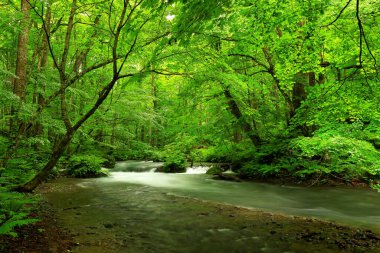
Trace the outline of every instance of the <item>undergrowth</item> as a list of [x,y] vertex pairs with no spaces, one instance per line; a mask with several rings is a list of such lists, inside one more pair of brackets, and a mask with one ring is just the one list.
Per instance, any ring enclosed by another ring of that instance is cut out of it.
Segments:
[[14,192],[10,192],[4,189],[0,189],[0,235],[7,235],[15,237],[17,234],[13,228],[22,226],[36,222],[39,219],[28,217],[31,207],[39,200],[35,197],[29,197],[23,194]]
[[108,160],[94,155],[89,155],[85,154],[83,155],[75,155],[70,158],[67,171],[68,175],[71,176],[79,178],[83,178],[98,177],[106,176],[108,175],[108,171],[106,169],[102,169],[101,164]]

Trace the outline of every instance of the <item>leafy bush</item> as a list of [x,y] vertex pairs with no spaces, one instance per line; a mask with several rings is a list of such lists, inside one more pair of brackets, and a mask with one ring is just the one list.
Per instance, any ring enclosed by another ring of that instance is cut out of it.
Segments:
[[244,178],[263,178],[276,176],[281,176],[281,171],[283,170],[281,165],[277,164],[269,165],[271,164],[259,164],[255,162],[248,162],[250,163],[245,163],[238,171],[239,177]]
[[[18,185],[31,179],[35,174],[35,170],[30,167],[34,164],[33,163],[29,164],[28,165],[27,160],[19,159],[13,159],[9,161],[7,165],[11,165],[4,168],[0,168],[0,186],[11,188],[14,186]],[[19,167],[15,167],[16,165],[20,165]]]
[[255,152],[254,148],[251,143],[245,142],[235,143],[226,140],[218,145],[208,147],[210,148],[200,150],[204,159],[203,161],[212,162],[228,163],[232,163],[236,165],[240,164],[241,162],[248,161],[252,159]]
[[325,138],[330,137],[343,136],[343,137],[366,141],[372,143],[378,150],[380,147],[380,122],[375,119],[367,122],[364,122],[359,119],[349,118],[353,122],[347,123],[338,122],[328,124],[318,129],[314,134],[315,136]]
[[28,217],[29,211],[26,204],[30,204],[36,201],[35,197],[34,199],[25,197],[25,195],[18,193],[2,190],[0,193],[0,235],[9,235],[14,237],[18,235],[15,233],[14,228],[32,223],[38,221],[38,219]]
[[106,160],[100,164],[102,165],[100,166],[107,168],[114,168],[116,163],[116,161],[115,157],[111,156],[112,155],[107,155],[104,160]]
[[335,173],[340,175],[349,180],[353,179],[357,177],[365,179],[380,176],[380,154],[371,143],[360,140],[338,136],[334,137],[302,137],[294,139],[290,143],[290,155],[294,158],[291,162],[296,169],[298,169],[297,174],[304,175],[316,173],[320,173],[324,174],[329,173]]
[[91,155],[75,155],[70,158],[68,166],[68,175],[80,178],[100,177],[107,176],[107,170],[101,168],[101,164],[105,162],[107,160],[105,159],[97,156]]
[[248,178],[283,177],[292,177],[295,179],[305,180],[318,178],[321,180],[325,178],[331,178],[347,181],[357,180],[366,181],[376,180],[380,178],[380,154],[371,143],[353,138],[334,136],[324,134],[313,137],[299,137],[289,141],[279,142],[274,145],[263,145],[255,154],[254,159],[244,164],[239,171],[240,176]]
[[120,146],[115,149],[112,154],[116,160],[116,161],[137,160],[145,160],[162,161],[163,159],[161,152],[160,152],[155,148],[150,146],[149,144],[136,141],[133,141],[129,147],[124,146]]
[[171,173],[177,173],[186,172],[186,169],[188,165],[186,160],[183,154],[175,154],[169,157],[168,157],[164,163],[162,170],[162,172]]
[[7,150],[8,149],[10,144],[10,140],[7,137],[0,135],[0,154],[5,154]]

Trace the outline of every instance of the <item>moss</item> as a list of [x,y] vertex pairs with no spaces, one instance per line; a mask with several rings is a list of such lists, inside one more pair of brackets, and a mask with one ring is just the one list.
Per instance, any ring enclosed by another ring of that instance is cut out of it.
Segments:
[[214,165],[213,165],[207,170],[206,174],[213,175],[218,175],[222,173],[223,171],[220,166]]

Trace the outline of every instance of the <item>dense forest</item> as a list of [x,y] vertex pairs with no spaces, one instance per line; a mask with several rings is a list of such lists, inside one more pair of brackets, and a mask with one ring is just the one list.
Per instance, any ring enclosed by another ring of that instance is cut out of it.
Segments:
[[380,103],[379,69],[380,2],[371,0],[254,0],[191,0],[119,0],[70,0],[0,0],[0,234],[12,234],[15,226],[35,221],[29,217],[26,203],[35,202],[34,198],[19,192],[31,192],[44,181],[60,174],[77,177],[101,176],[119,160],[150,160],[166,162],[162,170],[166,172],[180,172],[195,163],[208,162],[227,164],[240,178],[260,180],[278,179],[284,182],[302,182],[309,185],[332,184],[365,184],[379,189],[380,171]]

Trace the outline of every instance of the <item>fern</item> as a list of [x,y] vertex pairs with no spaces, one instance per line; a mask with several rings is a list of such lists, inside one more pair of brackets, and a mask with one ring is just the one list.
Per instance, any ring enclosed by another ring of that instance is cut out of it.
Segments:
[[39,221],[39,219],[33,218],[26,218],[28,214],[29,213],[22,212],[18,213],[14,213],[8,220],[3,221],[0,225],[0,235],[9,235],[13,237],[17,237],[17,233],[14,230],[15,227],[19,227],[33,223]]
[[39,220],[37,218],[28,218],[28,212],[33,203],[35,203],[37,199],[36,197],[31,198],[19,193],[14,192],[10,192],[0,188],[0,196],[0,235],[9,235],[14,237],[18,235],[14,230],[14,228],[30,224]]

